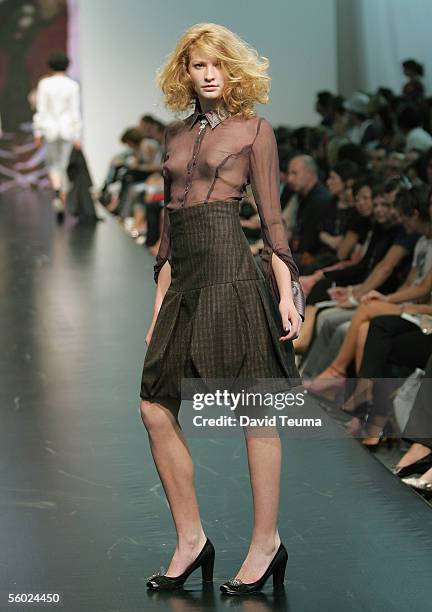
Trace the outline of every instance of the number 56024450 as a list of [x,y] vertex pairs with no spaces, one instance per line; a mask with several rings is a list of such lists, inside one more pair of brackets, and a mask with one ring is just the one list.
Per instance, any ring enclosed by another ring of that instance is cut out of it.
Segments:
[[61,597],[59,593],[8,593],[8,603],[18,603],[22,604],[41,603],[54,603],[52,604],[60,603]]

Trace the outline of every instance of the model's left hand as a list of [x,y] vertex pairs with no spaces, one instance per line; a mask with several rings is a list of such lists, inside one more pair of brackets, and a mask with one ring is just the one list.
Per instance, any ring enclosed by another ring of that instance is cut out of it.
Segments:
[[282,336],[278,339],[282,341],[293,340],[299,336],[302,320],[296,308],[292,299],[281,299],[279,303],[279,310],[282,320],[283,329],[288,332],[286,336]]

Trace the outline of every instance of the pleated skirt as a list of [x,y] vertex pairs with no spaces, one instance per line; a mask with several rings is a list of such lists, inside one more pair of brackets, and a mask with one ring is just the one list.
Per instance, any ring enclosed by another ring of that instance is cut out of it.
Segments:
[[141,380],[140,398],[149,401],[159,403],[168,408],[177,419],[181,401],[181,382],[183,378],[236,380],[240,385],[242,380],[278,378],[297,385],[300,377],[295,364],[294,348],[291,341],[282,342],[278,338],[285,334],[278,308],[266,279],[252,253],[241,226],[238,201],[213,201],[169,211],[171,238],[171,283],[164,297],[145,356]]

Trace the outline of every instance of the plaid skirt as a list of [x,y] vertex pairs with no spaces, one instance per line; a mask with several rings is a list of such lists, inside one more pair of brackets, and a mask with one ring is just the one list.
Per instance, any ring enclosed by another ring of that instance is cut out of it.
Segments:
[[283,333],[279,310],[259,265],[253,256],[241,226],[238,201],[213,201],[169,211],[171,238],[171,283],[163,299],[145,357],[142,373],[140,397],[145,400],[159,403],[166,407],[177,417],[181,401],[181,378],[247,380],[259,378],[299,379],[292,342],[278,340]]

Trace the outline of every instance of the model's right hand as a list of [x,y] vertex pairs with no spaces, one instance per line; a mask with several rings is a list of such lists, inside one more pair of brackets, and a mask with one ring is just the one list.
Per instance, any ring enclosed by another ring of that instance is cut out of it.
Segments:
[[38,136],[34,138],[34,143],[37,148],[40,148],[42,144],[42,137]]

